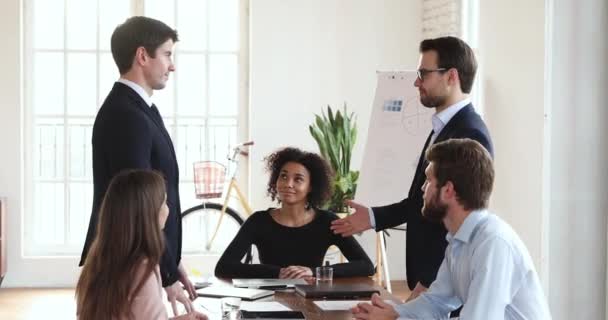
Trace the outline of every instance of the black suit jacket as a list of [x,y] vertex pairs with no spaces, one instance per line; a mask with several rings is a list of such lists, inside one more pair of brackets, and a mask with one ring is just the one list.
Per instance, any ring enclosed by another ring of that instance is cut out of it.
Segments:
[[[427,288],[435,280],[438,270],[442,262],[447,244],[445,237],[447,231],[442,223],[434,223],[423,218],[421,211],[423,204],[423,193],[421,189],[426,179],[424,172],[428,163],[425,159],[424,154],[430,142],[432,134],[426,139],[407,198],[397,203],[386,206],[372,208],[374,213],[377,231],[407,223],[406,242],[406,268],[408,287],[413,290],[418,281]],[[440,132],[434,143],[440,142],[453,138],[469,138],[480,142],[493,156],[493,149],[491,139],[487,127],[481,118],[474,110],[473,105],[469,104],[456,113]]]
[[178,280],[177,268],[181,258],[182,233],[180,201],[178,188],[179,176],[177,161],[172,141],[158,112],[147,105],[145,101],[132,89],[126,85],[116,82],[97,114],[93,128],[92,142],[93,156],[93,179],[94,185],[93,206],[87,234],[81,258],[80,265],[83,265],[91,244],[95,236],[98,219],[98,215],[102,200],[112,177],[122,170],[136,168],[157,170],[165,177],[169,215],[164,228],[165,238],[165,251],[161,260],[160,267],[163,286],[168,286]]

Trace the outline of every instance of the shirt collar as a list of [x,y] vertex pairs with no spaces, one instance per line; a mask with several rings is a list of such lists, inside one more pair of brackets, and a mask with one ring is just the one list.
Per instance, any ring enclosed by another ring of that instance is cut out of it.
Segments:
[[448,232],[446,236],[446,241],[450,242],[454,239],[458,240],[467,244],[471,239],[473,233],[478,224],[488,215],[487,209],[479,209],[471,212],[465,219],[462,224],[457,231],[453,236]]
[[151,98],[143,88],[138,84],[132,81],[122,78],[121,78],[116,81],[128,86],[141,96],[141,97],[149,107],[151,107],[153,103]]
[[439,134],[443,128],[453,117],[457,113],[466,106],[471,103],[470,98],[466,98],[450,106],[439,113],[435,113],[432,117],[432,122],[433,130],[435,134]]

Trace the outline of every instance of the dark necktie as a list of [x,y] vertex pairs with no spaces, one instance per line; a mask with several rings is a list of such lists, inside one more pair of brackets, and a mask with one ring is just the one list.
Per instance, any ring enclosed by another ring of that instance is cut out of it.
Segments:
[[153,105],[152,103],[151,109],[153,113],[156,118],[156,119],[159,123],[163,124],[162,116],[160,115],[159,111],[154,103]]
[[[433,137],[434,133],[434,129],[433,131],[432,129],[428,137],[426,142],[425,143],[423,151],[423,155],[422,155],[424,158],[424,153],[429,146],[434,142]],[[436,141],[436,136],[435,139]]]
[[164,122],[157,107],[153,103],[151,107],[151,109],[153,117],[153,120],[160,126],[162,134],[167,138],[171,146],[172,151],[174,152],[171,138],[164,124]]

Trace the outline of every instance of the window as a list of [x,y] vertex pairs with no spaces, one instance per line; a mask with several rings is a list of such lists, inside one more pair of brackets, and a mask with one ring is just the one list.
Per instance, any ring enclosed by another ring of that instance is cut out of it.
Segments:
[[192,181],[192,162],[204,159],[223,159],[231,145],[244,138],[242,126],[246,112],[247,47],[245,30],[247,25],[246,2],[237,0],[89,0],[28,0],[26,5],[25,51],[26,151],[26,211],[24,218],[25,255],[79,255],[86,235],[92,204],[91,132],[96,113],[119,74],[110,53],[110,37],[115,27],[131,15],[145,15],[159,19],[178,30],[180,41],[177,45],[174,59],[177,69],[164,90],[156,91],[152,99],[158,105],[175,145],[180,169],[182,208],[186,209],[195,203]]

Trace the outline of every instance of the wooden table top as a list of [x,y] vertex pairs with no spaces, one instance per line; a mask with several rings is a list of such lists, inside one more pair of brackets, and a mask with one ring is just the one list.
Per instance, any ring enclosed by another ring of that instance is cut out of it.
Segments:
[[[307,320],[331,319],[332,320],[352,320],[352,315],[350,311],[323,311],[314,304],[314,301],[318,301],[323,299],[307,299],[293,291],[290,290],[285,292],[277,291],[273,296],[257,300],[255,301],[278,301],[294,310],[303,312]],[[352,278],[334,279],[333,284],[367,284],[375,286],[380,292],[383,299],[390,300],[401,303],[399,299],[374,282],[371,278],[365,277],[356,277]],[[367,299],[356,299],[359,300],[369,300]]]

